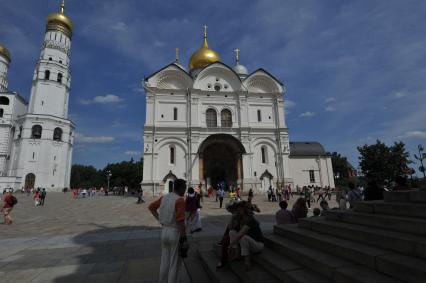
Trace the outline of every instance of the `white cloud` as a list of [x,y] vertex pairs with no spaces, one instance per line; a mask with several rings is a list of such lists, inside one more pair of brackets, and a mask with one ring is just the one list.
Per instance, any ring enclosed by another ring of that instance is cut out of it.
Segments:
[[285,109],[293,108],[296,104],[294,101],[290,100],[286,100],[285,99],[284,104]]
[[394,98],[399,99],[407,96],[407,93],[406,92],[398,91],[399,92],[395,92],[392,94],[392,98],[393,96]]
[[122,128],[126,126],[126,124],[121,122],[119,119],[116,119],[116,121],[115,119],[111,125],[111,127],[118,128]]
[[127,25],[123,22],[118,22],[116,23],[112,25],[111,24],[111,29],[117,31],[126,31],[127,29]]
[[325,101],[325,103],[330,103],[335,101],[337,100],[333,97],[328,97]]
[[88,100],[81,100],[81,103],[84,105],[97,104],[102,104],[120,102],[124,100],[118,96],[112,94],[108,94],[104,96],[97,96],[92,99]]
[[126,153],[124,154],[131,156],[138,156],[142,155],[142,152],[140,151],[132,150],[128,150],[124,152]]
[[426,131],[422,131],[419,130],[415,131],[408,131],[406,132],[402,135],[397,138],[404,139],[413,139],[417,138],[422,139],[426,139]]
[[109,143],[114,141],[114,137],[108,136],[86,136],[82,134],[77,133],[76,136],[76,140],[82,143]]
[[332,106],[330,105],[326,107],[325,110],[325,111],[330,112],[334,112],[336,109]]
[[309,118],[315,115],[315,113],[310,111],[307,111],[302,113],[298,116],[301,117]]

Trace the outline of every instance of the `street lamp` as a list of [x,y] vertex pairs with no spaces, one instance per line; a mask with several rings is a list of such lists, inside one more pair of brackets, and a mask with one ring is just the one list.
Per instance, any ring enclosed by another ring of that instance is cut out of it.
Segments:
[[421,164],[419,171],[423,172],[424,178],[425,181],[426,179],[426,175],[425,171],[426,171],[424,166],[423,161],[426,157],[426,155],[423,153],[424,149],[422,146],[423,145],[418,145],[418,147],[419,155],[414,154],[415,159],[419,160]]
[[112,174],[110,170],[108,170],[107,172],[106,170],[107,184],[107,189],[105,193],[106,197],[107,196],[110,189],[110,181]]

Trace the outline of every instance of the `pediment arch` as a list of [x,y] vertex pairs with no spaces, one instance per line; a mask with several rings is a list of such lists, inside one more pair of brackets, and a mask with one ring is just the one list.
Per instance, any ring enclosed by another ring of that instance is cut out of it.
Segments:
[[283,84],[270,74],[262,69],[258,69],[247,77],[243,82],[243,84],[248,91],[254,93],[283,93]]
[[209,65],[199,72],[194,82],[193,89],[200,89],[206,91],[234,92],[240,90],[241,90],[242,84],[240,79],[238,75],[228,66],[220,62],[216,62]]
[[161,89],[187,89],[191,87],[193,82],[192,78],[190,77],[188,73],[176,64],[170,64],[164,68],[145,79],[145,85],[152,87],[155,87]]

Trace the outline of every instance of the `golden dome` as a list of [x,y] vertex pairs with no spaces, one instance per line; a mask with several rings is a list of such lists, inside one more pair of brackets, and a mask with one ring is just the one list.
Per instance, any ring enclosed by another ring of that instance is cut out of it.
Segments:
[[8,49],[0,44],[0,55],[6,57],[4,58],[8,59],[9,63],[11,60],[11,55]]
[[63,0],[61,4],[61,9],[59,13],[53,13],[48,16],[46,20],[46,30],[50,30],[64,32],[67,36],[71,37],[72,36],[73,24],[70,18],[67,17],[64,13],[65,4]]
[[208,47],[207,38],[207,26],[204,26],[204,39],[202,47],[192,54],[192,55],[189,62],[189,69],[191,70],[195,69],[202,68],[210,64],[215,62],[220,61],[220,57],[218,53]]

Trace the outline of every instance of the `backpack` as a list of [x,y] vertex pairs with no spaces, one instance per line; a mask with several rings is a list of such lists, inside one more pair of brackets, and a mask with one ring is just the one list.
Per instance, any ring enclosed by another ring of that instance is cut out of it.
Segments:
[[13,196],[11,198],[12,206],[15,206],[18,202],[17,198]]

